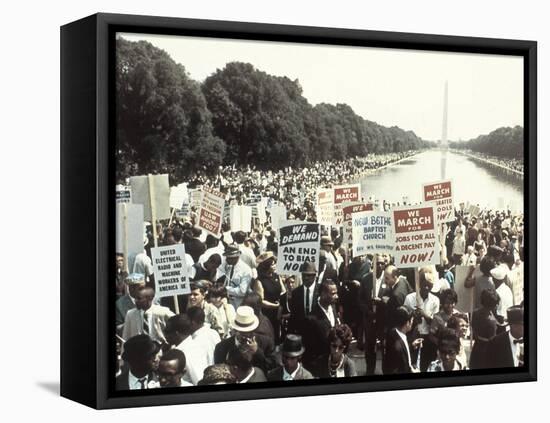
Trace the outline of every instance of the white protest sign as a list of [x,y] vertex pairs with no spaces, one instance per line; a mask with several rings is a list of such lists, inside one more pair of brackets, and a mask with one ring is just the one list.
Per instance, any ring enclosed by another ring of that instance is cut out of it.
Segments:
[[475,205],[470,205],[469,210],[470,215],[473,217],[478,217],[481,211],[480,207]]
[[287,211],[285,205],[274,205],[269,210],[271,218],[271,227],[275,230],[279,229],[282,224],[287,220]]
[[184,202],[188,203],[189,199],[187,187],[187,183],[182,183],[178,185],[170,188],[170,207],[177,209],[181,209]]
[[164,246],[151,249],[152,259],[155,279],[156,293],[157,298],[167,297],[176,295],[189,294],[190,292],[189,280],[187,272],[187,267],[184,244],[173,244],[175,245]]
[[333,226],[339,227],[343,225],[343,207],[344,203],[355,202],[361,201],[360,200],[361,189],[360,184],[351,184],[353,185],[338,186],[334,188],[334,207]]
[[440,224],[454,221],[455,217],[454,211],[453,200],[452,182],[449,180],[442,181],[423,185],[423,202],[429,202],[434,201],[436,205],[437,220]]
[[392,218],[391,212],[377,211],[364,211],[352,214],[352,251],[353,257],[369,254],[393,254],[394,246],[394,242]]
[[143,252],[144,246],[143,206],[140,204],[116,204],[116,252],[123,254],[126,247],[128,270],[132,271],[136,255]]
[[258,216],[258,217],[260,224],[262,224],[266,223],[267,219],[265,208],[265,205],[261,202],[256,205]]
[[328,226],[332,225],[333,218],[334,214],[334,202],[333,204],[334,190],[331,188],[327,189],[318,189],[317,194],[317,222],[323,225]]
[[219,192],[205,187],[202,193],[202,198],[200,208],[198,214],[198,221],[197,226],[216,237],[220,235],[221,229],[223,212],[225,201],[225,194]]
[[246,200],[245,204],[248,205],[254,205],[260,202],[262,197],[261,194],[262,193],[254,192],[256,193],[251,193]]
[[471,273],[474,278],[483,276],[477,265],[472,273],[472,267],[473,266],[464,266],[460,265],[455,267],[455,276],[454,289],[457,294],[458,300],[456,306],[457,310],[468,313],[474,310],[474,298],[475,288],[466,288],[465,285],[466,279]]
[[202,190],[200,189],[189,189],[188,192],[189,192],[190,204],[191,207],[195,207],[197,209],[199,208],[201,203],[202,197]]
[[513,301],[513,305],[519,305],[524,299],[524,268],[522,263],[520,265],[511,270],[508,277],[512,285]]
[[344,242],[348,243],[349,248],[353,247],[352,246],[352,214],[364,211],[370,211],[374,210],[373,204],[367,203],[344,203],[342,211],[343,209]]
[[132,189],[128,186],[122,185],[118,184],[120,185],[116,185],[116,202],[117,204],[122,203],[132,203],[131,190]]
[[416,267],[435,264],[440,264],[440,247],[438,239],[438,229],[434,204],[424,204],[417,206],[404,206],[392,208],[392,213],[395,241],[395,264],[397,268]]
[[243,231],[247,233],[251,232],[252,207],[243,205],[232,205],[230,208],[230,224],[232,232]]
[[297,221],[286,221],[281,226],[278,232],[279,238],[277,268],[278,274],[293,275],[301,274],[300,268],[303,263],[308,262],[313,262],[318,269],[320,245],[320,225],[316,223]]
[[[142,204],[144,208],[144,220],[148,221],[152,221],[152,213],[151,204],[153,203],[155,210],[155,218],[158,220],[169,219],[171,215],[169,204],[170,191],[168,178],[168,174],[160,175],[147,175],[130,177],[130,183],[132,194],[132,202],[135,204]],[[150,180],[154,194],[152,199],[150,196],[150,186],[149,182]]]

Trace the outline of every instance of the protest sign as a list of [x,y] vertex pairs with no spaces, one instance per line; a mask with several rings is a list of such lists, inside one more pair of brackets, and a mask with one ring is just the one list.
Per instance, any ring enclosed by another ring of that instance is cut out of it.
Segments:
[[410,267],[419,267],[421,266],[440,263],[440,245],[438,239],[438,229],[434,204],[425,204],[417,206],[404,206],[393,208],[391,212],[392,213],[395,241],[395,264],[397,268]]
[[469,210],[470,215],[473,217],[478,217],[481,211],[480,207],[475,205],[470,205]]
[[390,212],[378,211],[364,211],[352,214],[352,255],[355,257],[368,254],[385,254],[383,253],[393,254],[394,242],[392,216]]
[[232,205],[230,208],[230,224],[232,232],[241,231],[248,233],[251,231],[252,207],[243,205]]
[[149,221],[167,219],[171,217],[169,203],[170,191],[168,178],[168,174],[152,175],[130,177],[130,183],[132,195],[132,202],[135,204],[142,204],[144,211],[144,220]]
[[132,271],[136,255],[144,251],[144,230],[143,205],[139,204],[116,204],[116,244],[116,252],[124,255],[127,262],[129,273]]
[[466,288],[465,283],[468,276],[472,275],[472,277],[477,278],[483,276],[478,266],[476,266],[474,270],[472,266],[461,266],[455,266],[455,276],[454,289],[457,294],[458,300],[456,306],[457,310],[464,312],[472,312],[474,308],[474,288]]
[[216,237],[220,235],[221,229],[223,212],[225,201],[225,194],[219,192],[215,190],[205,187],[202,192],[202,196],[200,208],[198,214],[198,221],[197,226]]
[[184,244],[175,244],[151,249],[152,260],[155,279],[156,293],[156,297],[161,298],[177,295],[190,294],[189,278],[187,272],[187,267]]
[[303,263],[308,262],[314,263],[317,269],[318,265],[320,246],[320,225],[317,223],[313,223],[298,221],[285,221],[279,229],[279,243],[278,250],[277,271],[279,274],[292,275],[300,274],[300,268]]
[[287,211],[285,206],[283,205],[274,205],[276,206],[272,206],[269,210],[271,218],[271,225],[272,229],[276,230],[279,229],[283,222],[285,222],[287,218]]
[[317,222],[323,225],[328,226],[332,225],[334,213],[334,205],[333,201],[334,195],[334,191],[331,187],[330,189],[319,189],[317,192]]
[[361,189],[360,184],[351,184],[353,185],[338,186],[334,188],[334,214],[332,222],[333,226],[339,227],[343,225],[343,203],[356,202],[360,201]]
[[454,221],[455,217],[453,202],[453,197],[452,184],[450,180],[433,183],[423,185],[423,202],[435,202],[436,208],[437,220],[440,224]]
[[261,193],[255,192],[249,195],[245,202],[245,204],[250,206],[253,205],[257,204],[261,201],[262,195],[261,197]]
[[259,220],[260,224],[262,224],[266,223],[267,219],[265,208],[265,205],[261,202],[256,205],[257,211],[257,216]]
[[517,305],[521,304],[524,300],[524,269],[523,263],[511,270],[508,276],[512,286],[511,286],[513,297],[513,304]]
[[200,189],[189,189],[188,192],[189,197],[190,201],[190,207],[195,207],[193,208],[198,209],[200,206],[202,198],[202,190]]
[[122,185],[118,184],[120,185],[116,185],[116,202],[117,204],[126,203],[132,203],[131,190],[132,189],[128,186]]
[[373,204],[367,203],[358,203],[345,203],[343,206],[343,214],[344,218],[343,222],[344,230],[344,239],[348,244],[350,249],[352,245],[352,214],[364,211],[373,211]]
[[189,199],[187,187],[187,183],[182,183],[178,185],[170,188],[170,207],[179,210],[184,202],[188,203]]

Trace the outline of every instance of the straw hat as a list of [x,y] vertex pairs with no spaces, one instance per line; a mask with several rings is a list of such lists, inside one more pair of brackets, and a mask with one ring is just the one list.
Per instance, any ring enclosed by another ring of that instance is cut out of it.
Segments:
[[254,310],[248,306],[241,306],[237,308],[235,319],[231,324],[231,328],[237,331],[242,332],[251,332],[255,330],[259,325],[259,321],[258,317],[254,314]]

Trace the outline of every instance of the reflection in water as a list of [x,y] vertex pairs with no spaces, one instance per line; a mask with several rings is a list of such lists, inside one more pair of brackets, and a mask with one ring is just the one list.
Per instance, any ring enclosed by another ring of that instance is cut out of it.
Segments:
[[[509,205],[513,211],[523,210],[523,179],[511,172],[468,157],[450,152],[446,152],[445,177],[452,180],[455,204],[462,202],[468,202],[492,208],[501,208]],[[397,164],[364,176],[355,181],[361,183],[364,199],[373,196],[393,203],[402,202],[404,197],[408,197],[410,202],[421,202],[422,184],[441,181],[443,152],[438,150],[431,150],[407,159]]]

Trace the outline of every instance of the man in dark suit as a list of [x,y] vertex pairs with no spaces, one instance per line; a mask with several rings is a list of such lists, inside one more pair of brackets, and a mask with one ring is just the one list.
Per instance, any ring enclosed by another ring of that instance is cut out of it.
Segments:
[[322,355],[326,354],[329,350],[328,336],[331,328],[341,323],[335,306],[338,300],[338,290],[334,281],[330,280],[326,280],[320,285],[319,292],[319,297],[313,308],[312,312],[306,319],[305,331],[303,337],[306,351],[303,360],[305,368],[312,367],[316,359]]
[[518,367],[523,366],[523,346],[524,324],[524,311],[523,306],[514,306],[507,309],[507,321],[510,327],[508,331],[502,333],[496,336],[490,341],[487,349],[486,366],[490,368]]
[[416,340],[411,344],[407,339],[407,335],[411,330],[413,326],[413,315],[404,307],[400,307],[394,312],[395,326],[388,333],[386,340],[386,348],[383,363],[383,370],[384,374],[396,374],[418,372],[412,364],[412,348],[416,349],[421,345],[422,339],[420,338]]
[[366,374],[371,375],[375,373],[376,361],[376,349],[378,339],[382,348],[382,355],[384,354],[383,350],[386,331],[386,305],[381,299],[385,297],[389,297],[391,291],[388,286],[384,283],[384,270],[387,264],[385,256],[379,255],[376,264],[375,273],[370,272],[361,279],[359,293],[359,302],[363,319],[364,342],[364,347],[366,366]]
[[288,334],[285,339],[282,346],[282,359],[283,365],[276,368],[268,373],[267,378],[270,381],[282,381],[314,379],[314,378],[310,372],[301,365],[301,360],[305,350],[302,344],[302,339],[300,335]]
[[389,289],[387,293],[387,297],[383,297],[382,299],[386,304],[386,317],[387,329],[390,330],[397,324],[397,317],[396,312],[399,307],[403,306],[406,296],[413,291],[406,278],[402,277],[399,272],[399,269],[392,265],[386,267],[384,274],[384,283]]
[[227,363],[228,358],[231,352],[242,346],[246,346],[253,351],[252,365],[261,369],[264,373],[270,370],[276,366],[274,355],[274,345],[272,339],[268,337],[259,335],[255,332],[259,324],[259,320],[250,306],[240,306],[237,310],[234,322],[230,324],[235,334],[218,343],[215,348],[214,353],[214,360],[215,364]]
[[158,354],[160,350],[160,344],[152,340],[148,335],[140,334],[129,339],[125,342],[122,357],[128,366],[116,379],[116,390],[125,390],[148,389],[158,386],[158,379],[154,372],[154,365]]
[[197,227],[193,227],[193,228],[189,230],[185,230],[183,236],[183,241],[185,248],[186,253],[190,255],[195,263],[198,262],[200,256],[206,251],[206,247],[204,243],[200,241],[199,237],[203,234],[201,229]]
[[317,302],[318,294],[318,287],[316,283],[317,271],[315,265],[309,262],[307,262],[302,265],[300,270],[303,284],[292,291],[292,298],[289,304],[290,314],[288,332],[298,334],[304,336],[306,317],[312,312],[314,304]]

